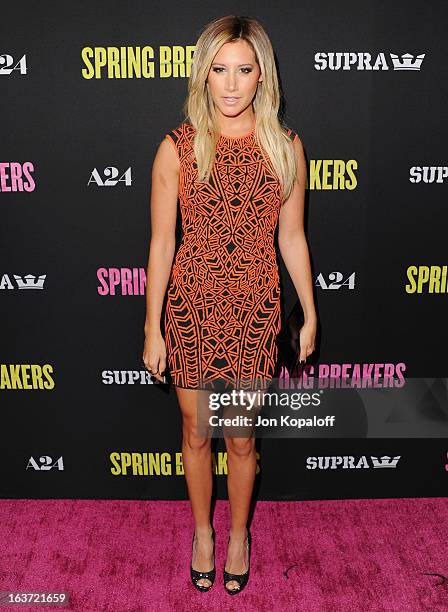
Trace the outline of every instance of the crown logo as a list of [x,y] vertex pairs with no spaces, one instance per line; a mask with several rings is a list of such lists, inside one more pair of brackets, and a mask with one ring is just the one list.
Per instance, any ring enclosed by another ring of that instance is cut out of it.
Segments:
[[414,57],[412,54],[406,53],[401,55],[401,59],[397,54],[390,53],[393,65],[394,70],[420,70],[425,54],[418,55]]
[[45,280],[47,275],[42,275],[38,277],[33,275],[29,274],[22,278],[20,275],[13,275],[16,281],[19,289],[43,289]]
[[401,456],[395,456],[392,458],[389,456],[382,456],[378,461],[378,457],[371,456],[373,463],[373,468],[396,468],[398,462]]

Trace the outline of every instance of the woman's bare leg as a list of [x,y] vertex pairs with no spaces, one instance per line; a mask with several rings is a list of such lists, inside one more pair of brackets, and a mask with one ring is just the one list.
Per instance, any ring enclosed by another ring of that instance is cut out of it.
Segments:
[[[183,463],[189,496],[195,525],[195,543],[193,547],[192,565],[195,570],[206,572],[213,569],[213,551],[212,530],[210,520],[212,481],[211,439],[207,437],[199,437],[197,429],[197,417],[198,393],[204,393],[204,391],[175,387],[182,415],[183,425],[182,451]],[[208,579],[199,579],[198,584],[206,587],[211,585]]]
[[[227,465],[228,469],[227,484],[231,515],[230,541],[228,545],[227,557],[225,568],[229,573],[241,574],[247,571],[249,561],[245,539],[247,535],[247,525],[256,471],[256,456],[255,439],[252,428],[248,428],[248,437],[224,436],[227,450]],[[236,581],[230,581],[225,584],[230,589],[234,589],[240,586]],[[256,414],[254,409],[252,416]]]

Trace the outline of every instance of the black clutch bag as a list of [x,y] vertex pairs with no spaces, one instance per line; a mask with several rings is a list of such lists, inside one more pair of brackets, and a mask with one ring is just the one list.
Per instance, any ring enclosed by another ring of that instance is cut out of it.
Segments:
[[277,338],[277,342],[281,364],[286,368],[291,376],[298,362],[300,355],[300,330],[304,323],[304,317],[302,308],[299,299],[282,326]]

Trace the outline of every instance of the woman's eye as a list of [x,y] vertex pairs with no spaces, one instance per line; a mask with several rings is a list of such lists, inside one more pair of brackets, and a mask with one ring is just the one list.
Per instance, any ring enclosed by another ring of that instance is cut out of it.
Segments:
[[[221,67],[214,67],[213,66],[212,71],[216,73],[221,73],[225,69]],[[251,71],[252,73],[252,68],[248,67],[241,69],[244,74],[249,74]]]

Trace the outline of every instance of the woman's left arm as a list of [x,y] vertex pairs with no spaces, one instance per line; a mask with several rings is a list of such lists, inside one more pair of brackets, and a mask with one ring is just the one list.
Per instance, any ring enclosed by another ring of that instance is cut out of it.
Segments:
[[278,240],[280,253],[297,292],[304,314],[304,324],[300,331],[300,361],[305,361],[308,355],[315,351],[315,340],[317,325],[317,316],[314,301],[312,275],[308,246],[304,231],[304,203],[307,172],[303,147],[298,135],[293,142],[296,154],[297,164],[297,179],[289,197],[280,208]]

